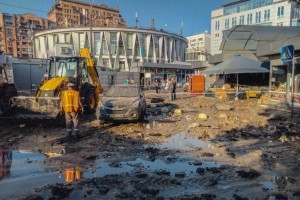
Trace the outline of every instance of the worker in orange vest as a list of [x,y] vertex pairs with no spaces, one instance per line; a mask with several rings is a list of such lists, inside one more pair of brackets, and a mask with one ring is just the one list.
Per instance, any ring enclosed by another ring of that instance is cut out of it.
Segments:
[[61,111],[65,113],[67,136],[68,142],[71,142],[72,138],[72,122],[74,126],[74,133],[75,139],[78,139],[79,135],[79,114],[80,108],[83,113],[84,109],[81,103],[80,98],[79,92],[73,89],[74,85],[73,83],[69,82],[67,85],[67,90],[66,90],[62,93],[61,100]]
[[69,168],[64,171],[65,181],[66,183],[70,183],[76,180],[80,180],[83,173],[81,168],[79,167],[75,167],[77,168]]

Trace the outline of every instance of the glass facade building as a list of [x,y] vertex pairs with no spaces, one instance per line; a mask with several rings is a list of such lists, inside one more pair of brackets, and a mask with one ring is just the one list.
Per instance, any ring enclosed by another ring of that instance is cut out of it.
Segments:
[[212,55],[218,54],[222,53],[219,48],[223,38],[223,31],[233,29],[237,26],[242,25],[249,25],[272,26],[300,26],[300,12],[296,5],[296,1],[284,0],[236,0],[225,4],[219,9],[212,11],[211,24],[211,51]]
[[247,11],[255,9],[266,6],[271,5],[273,4],[273,0],[248,0],[250,1],[246,1],[236,4],[231,3],[227,4],[224,5],[224,15],[229,15],[233,14]]

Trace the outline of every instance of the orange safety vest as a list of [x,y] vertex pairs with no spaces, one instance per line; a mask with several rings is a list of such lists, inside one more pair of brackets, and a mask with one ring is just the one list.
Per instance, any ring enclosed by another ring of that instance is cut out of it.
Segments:
[[65,181],[66,183],[70,183],[76,180],[80,180],[82,175],[82,172],[80,168],[78,167],[74,168],[70,168],[66,169],[64,173],[65,177]]
[[62,93],[62,106],[65,113],[78,112],[80,107],[80,97],[79,92],[72,89],[71,90],[67,90]]

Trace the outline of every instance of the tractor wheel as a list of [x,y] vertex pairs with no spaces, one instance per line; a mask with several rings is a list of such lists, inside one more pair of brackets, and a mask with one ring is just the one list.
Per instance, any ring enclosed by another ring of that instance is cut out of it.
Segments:
[[85,107],[85,113],[90,113],[94,112],[95,109],[97,104],[96,101],[96,99],[94,91],[93,91],[91,87],[89,91],[86,95],[85,98],[85,103],[84,101]]
[[5,104],[8,104],[10,99],[15,96],[17,96],[17,90],[14,85],[8,85],[6,89],[5,90],[4,94],[4,98],[3,100]]
[[0,99],[0,116],[1,116],[5,113],[6,109],[4,102]]

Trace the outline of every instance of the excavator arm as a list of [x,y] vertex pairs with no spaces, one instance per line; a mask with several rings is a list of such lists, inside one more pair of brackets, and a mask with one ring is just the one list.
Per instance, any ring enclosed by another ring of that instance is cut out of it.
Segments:
[[88,72],[93,83],[96,89],[95,88],[95,92],[99,94],[103,92],[103,88],[99,80],[99,76],[95,66],[95,62],[94,58],[91,57],[90,53],[88,48],[84,48],[80,50],[80,56],[86,59],[86,63],[88,71]]

